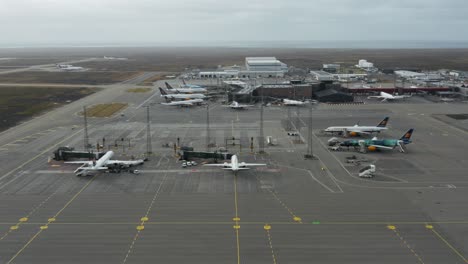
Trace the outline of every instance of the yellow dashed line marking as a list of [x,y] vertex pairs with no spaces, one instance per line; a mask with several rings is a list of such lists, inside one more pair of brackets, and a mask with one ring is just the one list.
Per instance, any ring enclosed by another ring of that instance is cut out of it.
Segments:
[[463,263],[468,263],[468,260],[455,248],[445,239],[430,225],[426,225],[426,228],[430,231],[439,239],[446,245],[459,257],[465,262]]
[[271,228],[271,225],[267,224],[264,225],[264,229],[266,232],[267,236],[269,245],[271,252],[273,263],[274,264],[278,263],[277,262],[276,257],[273,246],[272,241],[272,237],[270,232]]
[[11,225],[10,230],[16,230],[20,227],[17,225],[13,226],[12,227]]
[[[40,226],[40,230],[18,251],[7,263],[8,264],[13,262],[17,256],[18,256],[39,236],[41,232],[48,229],[49,224],[50,224],[55,221],[56,217],[58,217],[61,213],[64,210],[83,192],[96,177],[97,176],[93,176],[68,202],[52,217],[48,220],[53,219],[53,221],[49,221],[44,225]],[[34,212],[48,200],[58,191],[58,189],[52,194],[38,206],[31,211],[28,215],[29,216]],[[4,238],[8,233],[7,234],[3,236],[0,240]],[[24,217],[26,220],[27,221],[27,217]],[[22,217],[20,220],[23,219]]]
[[424,262],[422,259],[407,242],[400,234],[396,227],[397,226],[391,225],[387,225],[387,229],[391,230],[401,241],[408,249],[416,258],[420,264],[421,263],[424,264]]
[[292,218],[294,222],[301,223],[302,225],[302,218],[301,218],[294,214],[292,210],[280,199],[279,198],[276,194],[276,193],[269,189],[267,189],[280,204],[288,211]]
[[165,182],[167,177],[167,173],[165,173],[164,177],[158,188],[153,196],[153,197],[149,206],[144,216],[140,218],[140,223],[136,228],[137,231],[135,235],[123,260],[122,263],[126,263],[132,252],[136,242],[138,239],[140,232],[142,232],[145,228],[145,223],[150,220],[149,219],[148,215],[149,215],[157,198],[158,197],[163,185]]
[[235,212],[235,216],[233,219],[234,222],[235,220],[235,225],[232,227],[235,229],[236,241],[236,250],[237,260],[237,264],[240,264],[240,245],[239,232],[240,226],[239,224],[240,218],[238,215],[238,203],[237,184],[237,175],[234,175],[234,202]]

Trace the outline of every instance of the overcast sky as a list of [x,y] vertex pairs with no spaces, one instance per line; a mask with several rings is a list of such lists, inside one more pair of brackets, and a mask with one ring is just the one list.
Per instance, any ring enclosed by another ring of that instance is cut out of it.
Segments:
[[468,0],[233,0],[229,1],[221,0],[0,0],[0,45],[69,44],[100,44],[197,43],[215,43],[257,41],[318,41],[351,40],[373,41],[377,40],[412,41],[468,41]]

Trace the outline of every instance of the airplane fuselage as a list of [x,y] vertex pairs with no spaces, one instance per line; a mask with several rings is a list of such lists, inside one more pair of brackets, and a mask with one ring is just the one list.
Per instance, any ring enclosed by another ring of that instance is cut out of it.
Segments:
[[405,141],[394,139],[369,139],[367,140],[348,140],[341,143],[340,142],[340,146],[347,147],[358,147],[360,146],[360,142],[363,142],[365,147],[369,149],[370,150],[376,150],[379,148],[374,146],[381,146],[389,148],[396,148],[400,143],[400,142],[404,144],[405,145],[411,143],[411,141],[409,140],[403,140]]
[[338,132],[342,132],[346,131],[353,132],[365,132],[367,133],[380,132],[384,130],[387,130],[387,127],[364,126],[357,126],[359,127],[351,126],[335,126],[333,127],[327,127],[329,128],[325,129],[325,132],[332,132],[330,133]]

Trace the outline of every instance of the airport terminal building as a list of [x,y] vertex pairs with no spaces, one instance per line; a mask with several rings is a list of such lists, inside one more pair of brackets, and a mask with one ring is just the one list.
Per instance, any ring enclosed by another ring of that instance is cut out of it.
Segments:
[[274,57],[245,57],[245,69],[241,69],[237,70],[231,69],[219,71],[207,71],[198,73],[199,78],[218,78],[222,79],[233,78],[270,78],[283,77],[288,70],[288,66]]

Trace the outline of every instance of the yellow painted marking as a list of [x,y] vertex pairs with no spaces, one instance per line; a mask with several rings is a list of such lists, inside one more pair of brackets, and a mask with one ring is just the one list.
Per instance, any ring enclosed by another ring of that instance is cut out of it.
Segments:
[[52,167],[60,167],[62,165],[54,164],[52,165],[50,166]]
[[26,217],[22,217],[24,218],[20,218],[19,221],[20,222],[24,222],[28,221],[28,218]]
[[235,217],[234,216],[233,221],[240,221],[240,218],[239,217]]
[[294,214],[292,210],[276,195],[276,193],[269,189],[267,189],[278,202],[287,210],[292,217],[294,221],[302,224],[302,219]]
[[265,230],[271,230],[271,225],[267,224],[265,224],[264,227]]
[[239,223],[238,223],[240,219],[239,217],[238,214],[238,204],[237,185],[237,175],[234,175],[234,196],[235,214],[235,218],[239,219],[239,220],[233,220],[237,222],[236,223],[233,227],[235,229],[236,239],[236,248],[237,260],[237,264],[240,264],[240,246],[239,231],[240,227]]
[[433,226],[431,225],[426,225],[425,227],[428,229],[433,229]]
[[[67,141],[71,138],[75,136],[79,133],[81,133],[83,129],[82,129],[80,130],[79,130],[68,137],[57,143],[49,148],[38,154],[32,158],[25,162],[20,165],[19,166],[0,177],[0,179],[2,179],[9,176],[10,175],[24,167],[24,166],[28,164],[42,155],[48,152],[54,148]],[[6,186],[15,180],[15,179],[12,180],[0,186],[2,189],[5,185]]]
[[268,225],[269,228],[267,229],[265,228],[267,234],[269,245],[271,251],[273,262],[273,264],[276,264],[277,262],[272,243],[272,239],[269,229],[270,231],[271,225],[270,227],[267,223],[266,227]]
[[[97,176],[93,176],[73,197],[51,218],[55,218],[54,219],[61,214],[61,212],[67,208],[79,195],[83,192],[96,177]],[[19,250],[7,263],[8,264],[10,263],[26,248],[40,235],[40,233],[48,228],[49,223],[45,224],[47,225],[40,226],[40,230]],[[51,197],[50,195],[48,199]]]
[[153,197],[144,217],[140,218],[141,222],[136,228],[137,231],[130,245],[126,255],[121,263],[125,264],[127,261],[130,255],[131,254],[136,242],[138,239],[140,232],[144,230],[144,225],[146,221],[149,221],[149,218],[147,217],[150,213],[157,198],[158,197],[163,185],[165,182],[167,178],[167,173],[165,173],[164,177],[158,188],[153,196]]
[[36,233],[20,250],[6,263],[8,264],[12,263],[17,256],[33,241],[43,230],[42,229]]
[[457,255],[465,262],[463,263],[468,263],[468,260],[456,249],[446,240],[434,229],[430,229],[430,231],[434,234],[443,242]]
[[417,259],[419,263],[424,264],[424,262],[420,256],[415,252],[413,248],[411,248],[410,244],[401,236],[396,227],[397,226],[391,225],[387,225],[387,228],[393,232],[400,240],[406,247]]
[[56,220],[56,218],[50,218],[49,217],[48,222],[55,222]]
[[17,225],[13,225],[15,226],[11,226],[10,229],[11,230],[16,230],[20,227]]

